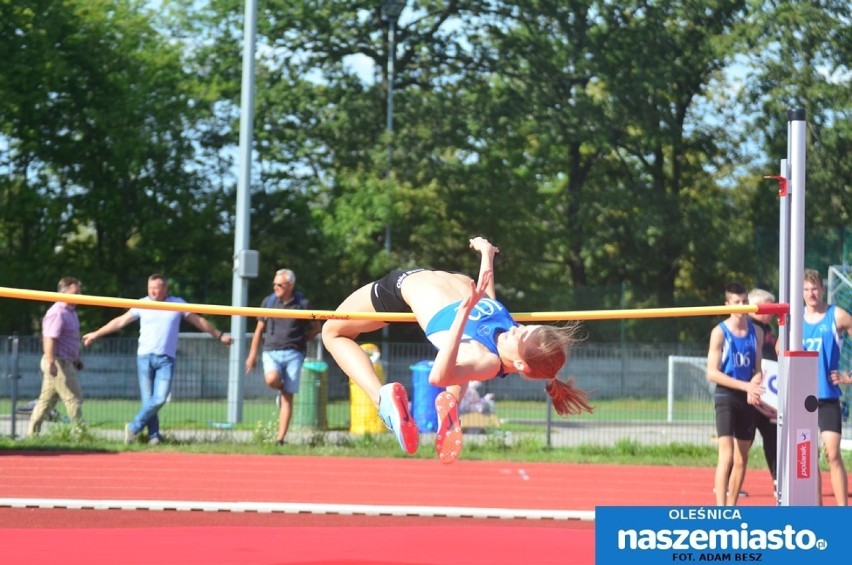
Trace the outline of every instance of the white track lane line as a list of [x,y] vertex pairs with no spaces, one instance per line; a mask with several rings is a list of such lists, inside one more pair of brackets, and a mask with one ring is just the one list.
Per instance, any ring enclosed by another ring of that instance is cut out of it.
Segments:
[[294,503],[177,501],[153,500],[108,500],[74,499],[10,498],[0,498],[0,507],[19,508],[81,509],[114,510],[196,511],[211,512],[314,514],[433,517],[454,517],[545,520],[569,520],[594,521],[595,515],[594,511],[453,507],[334,504]]

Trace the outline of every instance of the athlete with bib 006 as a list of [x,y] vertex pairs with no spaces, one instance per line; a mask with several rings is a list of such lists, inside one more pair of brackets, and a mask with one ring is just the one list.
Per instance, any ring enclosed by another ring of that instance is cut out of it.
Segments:
[[[736,505],[747,467],[749,451],[755,436],[756,416],[755,407],[764,391],[762,384],[762,357],[760,344],[763,340],[763,332],[751,322],[747,313],[734,313],[714,327],[711,333],[707,361],[707,380],[716,384],[714,395],[718,451],[718,458],[714,481],[714,492],[717,505]],[[748,304],[748,297],[745,287],[738,283],[731,283],[725,286],[725,304],[735,306]]]

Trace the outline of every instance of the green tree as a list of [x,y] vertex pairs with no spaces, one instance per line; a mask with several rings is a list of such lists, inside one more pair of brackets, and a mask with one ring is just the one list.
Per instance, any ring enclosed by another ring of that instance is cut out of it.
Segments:
[[[262,7],[259,28],[258,146],[264,159],[263,191],[287,190],[301,195],[322,221],[323,254],[336,266],[328,286],[355,285],[375,277],[390,265],[382,252],[384,224],[393,225],[392,265],[429,264],[472,270],[475,258],[459,253],[460,242],[473,233],[486,234],[503,246],[506,268],[498,276],[501,292],[520,307],[575,307],[576,295],[552,290],[626,284],[655,290],[636,305],[674,305],[679,297],[715,297],[721,278],[747,271],[744,243],[749,241],[748,219],[735,214],[740,198],[721,187],[717,162],[724,159],[724,124],[704,119],[701,113],[710,107],[711,90],[734,51],[733,26],[745,20],[744,2],[605,2],[586,0],[537,2],[429,2],[417,5],[398,25],[393,139],[384,136],[384,95],[387,91],[387,23],[381,20],[379,3],[353,2],[321,5],[307,2],[270,3]],[[234,60],[238,25],[237,2],[214,3],[218,37],[204,66],[236,79],[221,60]],[[381,79],[362,83],[348,63],[353,56],[369,60]],[[385,150],[394,148],[388,176]]]
[[[747,30],[750,47],[745,66],[748,75],[739,94],[748,123],[743,132],[752,147],[753,166],[741,182],[747,186],[758,184],[762,175],[777,174],[779,160],[787,157],[787,111],[799,108],[805,109],[808,128],[806,164],[806,248],[808,265],[825,271],[828,265],[850,262],[852,256],[843,257],[843,238],[852,218],[852,167],[848,158],[852,143],[850,74],[852,57],[852,43],[849,32],[852,10],[848,2],[829,0],[805,3],[773,0],[755,3],[755,24]],[[751,204],[756,225],[767,233],[773,230],[778,213],[777,199],[765,199],[766,188],[757,193]],[[775,255],[770,244],[769,263],[761,268],[766,272],[774,272]],[[766,277],[771,282],[778,282],[774,277]]]
[[[153,16],[138,2],[100,0],[56,2],[37,0],[3,4],[2,50],[10,64],[0,87],[3,132],[6,142],[7,177],[3,179],[4,199],[17,202],[3,223],[5,253],[18,257],[17,269],[9,274],[10,283],[36,288],[52,288],[59,276],[71,273],[83,279],[88,292],[135,297],[144,292],[145,277],[154,270],[170,274],[193,299],[206,299],[206,292],[224,299],[231,251],[223,232],[229,225],[224,202],[199,173],[192,138],[194,84],[183,65],[181,50],[154,27]],[[35,305],[22,307],[32,321],[38,318]],[[33,222],[33,213],[49,212]],[[36,273],[27,280],[21,276],[29,270]],[[24,269],[25,264],[39,265],[36,269]],[[14,198],[15,194],[28,194],[26,199]]]
[[[459,65],[450,54],[458,49],[446,34],[446,20],[459,9],[454,3],[429,3],[424,18],[399,25],[395,88],[398,97],[395,115],[399,133],[391,140],[385,133],[388,47],[388,22],[382,20],[379,2],[352,2],[320,5],[310,2],[269,2],[260,7],[258,37],[257,97],[255,135],[261,171],[253,185],[252,241],[268,255],[282,256],[268,240],[270,223],[281,217],[276,234],[280,241],[302,242],[307,230],[319,229],[313,245],[293,245],[287,260],[309,264],[313,271],[326,273],[318,282],[326,303],[335,304],[354,287],[374,278],[393,265],[442,264],[441,259],[458,255],[458,232],[470,236],[469,228],[448,231],[453,222],[434,171],[440,170],[447,142],[443,116],[451,106],[436,78]],[[199,66],[211,73],[204,78],[227,83],[221,89],[232,109],[238,104],[237,76],[233,71],[242,35],[240,2],[212,2],[204,15],[205,29],[213,29],[214,40],[198,53]],[[350,63],[357,56],[377,71],[378,80],[362,81]],[[392,255],[385,255],[385,226],[389,221],[393,230]],[[261,209],[274,201],[288,209]],[[393,147],[393,159],[388,163],[388,147]],[[227,139],[220,137],[221,147],[227,146]],[[223,131],[235,126],[223,124]]]
[[[478,44],[490,45],[482,50],[492,80],[483,82],[477,102],[493,114],[482,113],[482,131],[494,133],[482,144],[492,150],[486,159],[519,164],[515,173],[529,172],[526,197],[517,191],[512,197],[531,207],[550,241],[537,256],[552,267],[537,266],[535,270],[545,285],[560,282],[574,288],[625,283],[656,290],[636,305],[670,305],[687,295],[692,299],[716,296],[720,265],[726,277],[747,264],[744,243],[749,241],[748,220],[730,212],[738,207],[738,195],[722,189],[719,176],[712,174],[716,163],[725,158],[725,121],[713,122],[701,114],[712,106],[712,88],[734,51],[733,28],[744,19],[743,2],[682,3],[598,2],[583,0],[572,2],[541,1],[496,7]],[[508,147],[514,157],[503,157],[496,147]],[[528,194],[547,195],[537,206]]]
[[[55,250],[71,227],[68,185],[58,178],[49,161],[41,154],[46,139],[60,134],[64,117],[54,110],[58,97],[55,88],[62,81],[63,63],[51,47],[75,25],[76,19],[70,11],[51,1],[15,2],[3,0],[0,4],[0,57],[4,62],[0,78],[0,265],[0,281],[6,286],[54,290],[56,282],[69,264],[56,256]],[[33,328],[41,306],[30,302],[3,300],[0,331],[14,330],[27,332]]]
[[[498,291],[514,310],[611,308],[719,303],[721,286],[731,278],[769,285],[774,259],[755,252],[756,234],[777,232],[777,200],[762,175],[775,172],[786,145],[784,111],[804,106],[810,119],[808,224],[838,231],[848,222],[849,71],[848,6],[834,0],[814,3],[668,0],[524,0],[520,2],[431,0],[409,4],[396,29],[393,135],[385,131],[390,31],[378,1],[317,2],[272,0],[259,5],[251,241],[262,257],[262,280],[252,288],[252,303],[261,300],[274,268],[290,266],[315,304],[333,308],[346,293],[393,267],[421,265],[475,272],[476,254],[462,252],[466,237],[482,234],[499,244]],[[49,289],[68,268],[101,293],[137,296],[151,270],[164,270],[188,299],[226,302],[228,294],[243,30],[243,1],[166,2],[155,16],[140,1],[1,1],[0,53],[11,71],[0,73],[0,247],[4,283]],[[626,335],[667,341],[706,334],[706,319],[691,324],[628,325]],[[392,226],[391,254],[385,254],[385,225]],[[24,321],[35,319],[34,311],[21,307]],[[613,327],[592,334],[611,337]]]
[[627,237],[619,238],[626,256],[638,259],[630,265],[627,277],[632,283],[656,289],[656,305],[672,306],[679,291],[694,294],[716,293],[721,277],[746,270],[748,258],[742,246],[750,231],[747,219],[729,211],[736,209],[736,196],[723,189],[723,177],[713,175],[713,163],[724,156],[722,144],[728,124],[705,119],[701,113],[712,108],[707,102],[713,80],[718,78],[731,55],[732,31],[745,15],[742,1],[723,0],[715,2],[662,2],[651,5],[642,2],[614,4],[604,14],[610,32],[600,52],[608,72],[605,88],[612,96],[610,109],[618,125],[619,137],[615,156],[621,182],[611,178],[615,186],[624,188],[612,200],[630,202],[633,213],[623,216],[621,227]]

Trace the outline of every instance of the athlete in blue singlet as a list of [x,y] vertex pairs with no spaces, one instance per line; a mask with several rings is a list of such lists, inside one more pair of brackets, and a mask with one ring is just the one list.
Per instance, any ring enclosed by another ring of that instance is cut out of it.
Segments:
[[[449,464],[459,456],[462,443],[462,430],[458,417],[458,403],[469,381],[483,381],[515,372],[526,378],[542,380],[557,412],[562,415],[591,411],[586,393],[574,387],[572,379],[564,383],[556,377],[567,358],[567,350],[574,341],[575,326],[559,328],[551,326],[517,325],[503,305],[496,300],[493,276],[493,257],[499,250],[484,238],[470,239],[470,247],[482,255],[478,282],[460,273],[426,269],[396,270],[379,280],[358,289],[338,306],[339,312],[413,312],[418,323],[438,351],[429,375],[430,384],[448,389],[436,398],[437,419],[436,450],[441,461]],[[375,403],[383,420],[395,434],[404,451],[414,454],[419,444],[419,431],[408,410],[407,392],[400,383],[382,384],[376,375],[371,360],[355,341],[360,334],[377,330],[388,324],[384,320],[328,320],[323,327],[323,343],[340,367]]]
[[852,316],[842,308],[823,302],[824,288],[822,277],[818,271],[808,269],[804,270],[803,297],[805,305],[803,327],[803,346],[805,350],[818,352],[818,419],[820,431],[820,437],[829,467],[833,491],[837,504],[845,507],[848,503],[848,482],[845,467],[840,451],[842,424],[840,400],[842,393],[840,385],[852,384],[848,371],[844,373],[839,370],[840,353],[843,333],[845,332],[852,338]]
[[[465,324],[461,340],[466,341],[474,340],[484,346],[492,353],[498,356],[497,340],[500,334],[518,325],[512,318],[505,306],[496,300],[489,298],[483,298],[477,303]],[[445,307],[432,317],[425,328],[425,334],[436,347],[440,349],[441,340],[438,336],[443,332],[449,331],[461,303],[457,302]],[[501,365],[495,377],[505,377],[507,373]]]
[[806,318],[803,322],[803,346],[806,351],[818,352],[818,387],[817,396],[819,400],[836,400],[842,396],[842,391],[839,385],[831,382],[831,372],[838,370],[842,343],[842,335],[838,333],[835,318],[835,305],[828,305],[821,318],[810,323]]
[[[707,379],[716,384],[714,401],[719,456],[714,481],[714,489],[717,505],[736,505],[747,467],[749,451],[755,435],[755,404],[759,402],[762,392],[761,350],[757,344],[763,340],[762,331],[752,324],[747,314],[731,314],[726,320],[718,324],[711,332],[707,363]],[[726,305],[741,305],[749,303],[745,288],[740,283],[731,283],[725,287]]]
[[[755,365],[757,345],[755,327],[750,320],[746,320],[747,331],[744,336],[735,335],[724,322],[720,322],[717,327],[721,328],[724,334],[724,343],[722,354],[720,370],[727,375],[739,381],[748,382],[753,378],[756,369]],[[717,395],[726,391],[742,392],[717,384]]]

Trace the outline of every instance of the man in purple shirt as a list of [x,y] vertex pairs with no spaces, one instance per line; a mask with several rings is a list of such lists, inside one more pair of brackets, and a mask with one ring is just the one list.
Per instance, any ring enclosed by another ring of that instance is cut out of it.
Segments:
[[[32,437],[38,434],[46,414],[50,412],[61,398],[72,423],[80,423],[82,416],[82,392],[77,376],[77,371],[82,369],[83,365],[80,359],[80,327],[75,305],[57,301],[48,310],[43,319],[42,329],[43,339],[43,355],[40,366],[43,376],[41,391],[31,415],[28,433]],[[72,277],[63,277],[58,284],[58,293],[78,294],[82,291],[80,282]]]

